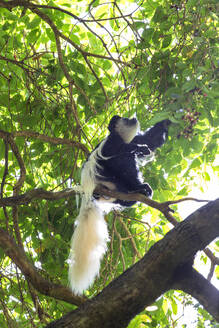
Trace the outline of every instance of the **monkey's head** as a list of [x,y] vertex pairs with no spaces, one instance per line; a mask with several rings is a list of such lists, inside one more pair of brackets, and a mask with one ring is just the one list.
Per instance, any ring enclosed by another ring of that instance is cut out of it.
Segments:
[[123,140],[126,143],[130,143],[135,136],[139,128],[139,123],[137,119],[135,118],[130,119],[126,118],[121,118],[120,116],[116,115],[117,116],[113,116],[109,124],[108,128],[111,133],[115,133],[119,135]]

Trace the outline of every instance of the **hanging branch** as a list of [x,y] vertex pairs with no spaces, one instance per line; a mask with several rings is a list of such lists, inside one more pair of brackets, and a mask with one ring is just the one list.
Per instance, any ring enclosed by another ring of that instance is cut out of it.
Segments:
[[76,296],[73,295],[70,289],[59,284],[55,284],[47,280],[42,276],[40,274],[37,268],[32,264],[31,264],[22,248],[16,244],[14,239],[4,230],[0,228],[0,246],[4,251],[12,260],[19,268],[26,278],[37,290],[43,294],[60,300],[65,301],[71,304],[80,305],[85,301],[85,298]]

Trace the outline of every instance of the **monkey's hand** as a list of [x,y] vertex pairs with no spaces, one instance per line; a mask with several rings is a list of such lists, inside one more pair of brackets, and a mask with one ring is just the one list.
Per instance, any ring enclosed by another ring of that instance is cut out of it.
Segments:
[[141,186],[143,186],[145,188],[141,190],[140,193],[144,194],[146,197],[152,197],[153,192],[149,184],[145,183]]
[[130,192],[128,193],[140,193],[146,196],[147,197],[151,197],[153,193],[153,192],[149,184],[145,183],[143,184],[138,185],[132,188],[134,189]]
[[147,145],[143,145],[139,146],[138,144],[136,152],[137,157],[138,156],[143,156],[150,155],[151,152]]
[[156,127],[160,129],[162,129],[167,132],[168,130],[169,125],[172,123],[169,119],[165,119],[167,120],[163,120],[155,124],[154,127]]

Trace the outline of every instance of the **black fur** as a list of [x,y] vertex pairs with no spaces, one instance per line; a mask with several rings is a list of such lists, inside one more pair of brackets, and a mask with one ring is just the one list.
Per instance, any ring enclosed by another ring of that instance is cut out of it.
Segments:
[[[145,132],[135,134],[130,142],[126,143],[118,128],[118,122],[125,130],[133,127],[133,130],[139,122],[134,118],[132,119],[122,118],[118,116],[114,116],[111,120],[108,127],[110,133],[108,137],[103,141],[104,143],[101,154],[104,158],[98,157],[96,167],[97,173],[96,178],[99,184],[104,184],[104,182],[109,182],[114,185],[114,189],[120,192],[131,193],[138,192],[150,197],[152,196],[152,190],[149,184],[145,183],[142,183],[139,170],[138,158],[142,158],[148,155],[153,151],[164,143],[167,137],[169,120],[163,120]],[[131,206],[136,202],[132,201],[117,200],[113,202],[125,206]],[[101,147],[100,143],[97,147]]]
[[151,128],[144,133],[140,133],[136,135],[132,142],[132,143],[141,144],[146,144],[149,148],[152,152],[153,151],[157,148],[162,146],[166,140],[166,139],[168,135],[168,127],[172,121],[168,120],[164,120],[162,121],[157,123]]

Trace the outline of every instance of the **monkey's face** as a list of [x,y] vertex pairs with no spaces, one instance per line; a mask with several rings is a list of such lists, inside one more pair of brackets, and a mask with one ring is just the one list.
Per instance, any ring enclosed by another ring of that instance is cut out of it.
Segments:
[[135,136],[137,132],[139,127],[139,123],[137,119],[135,118],[130,119],[126,118],[122,118],[118,116],[114,116],[111,120],[109,126],[110,133],[111,132],[116,132],[122,138],[125,143],[130,143]]

